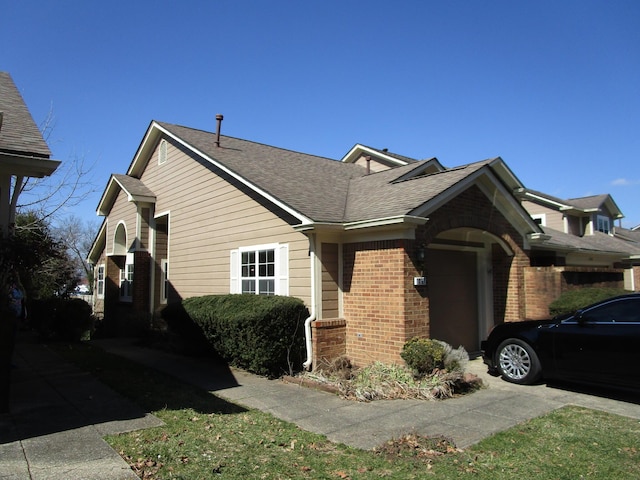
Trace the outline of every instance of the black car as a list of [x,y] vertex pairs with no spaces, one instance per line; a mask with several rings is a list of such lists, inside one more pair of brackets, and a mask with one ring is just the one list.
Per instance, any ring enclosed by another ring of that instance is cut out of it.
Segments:
[[496,372],[509,382],[520,384],[530,384],[544,378],[587,384],[612,386],[624,389],[640,391],[640,294],[629,294],[604,300],[572,313],[549,320],[502,323],[493,329],[486,340],[482,342],[483,358],[490,370]]

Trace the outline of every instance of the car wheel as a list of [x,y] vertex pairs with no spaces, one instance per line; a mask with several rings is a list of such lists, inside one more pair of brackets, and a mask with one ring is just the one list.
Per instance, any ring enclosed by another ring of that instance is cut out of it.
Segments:
[[497,350],[497,363],[498,371],[504,379],[512,383],[521,384],[529,384],[533,383],[540,378],[541,368],[539,360],[536,353],[530,345],[523,341],[511,338],[504,341],[500,344]]

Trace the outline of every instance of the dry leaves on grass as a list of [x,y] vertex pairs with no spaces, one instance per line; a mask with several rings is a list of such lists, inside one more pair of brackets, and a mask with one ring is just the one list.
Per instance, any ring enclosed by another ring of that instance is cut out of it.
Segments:
[[399,438],[390,440],[381,446],[375,449],[376,453],[391,459],[399,457],[410,458],[430,463],[434,458],[449,454],[455,454],[463,451],[457,448],[452,440],[443,436],[423,436],[416,434],[407,434]]

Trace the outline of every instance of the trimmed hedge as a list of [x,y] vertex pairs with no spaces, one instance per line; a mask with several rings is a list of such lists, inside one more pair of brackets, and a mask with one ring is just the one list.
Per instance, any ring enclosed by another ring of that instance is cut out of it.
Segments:
[[54,297],[46,299],[30,301],[28,305],[28,315],[27,320],[43,339],[55,339],[75,342],[85,340],[89,340],[95,329],[95,318],[92,313],[91,305],[79,298],[64,298]]
[[301,369],[304,353],[304,321],[310,313],[302,301],[297,298],[278,296],[239,295],[216,295],[188,298],[179,303],[169,305],[162,311],[162,315],[171,330],[186,334],[194,340],[201,333],[222,358],[233,365],[261,375],[275,377]]
[[613,288],[604,288],[590,287],[567,291],[561,295],[549,305],[549,309],[550,315],[555,316],[567,313],[571,313],[577,310],[599,301],[619,295],[631,293],[631,292],[623,289]]

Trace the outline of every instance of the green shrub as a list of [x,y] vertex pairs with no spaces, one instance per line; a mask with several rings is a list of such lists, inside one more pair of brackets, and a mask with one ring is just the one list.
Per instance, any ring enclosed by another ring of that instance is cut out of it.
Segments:
[[404,344],[401,356],[406,363],[411,368],[420,376],[429,375],[433,370],[444,368],[444,364],[445,348],[442,342],[426,338],[414,337]]
[[188,336],[197,337],[197,331],[201,332],[218,354],[231,364],[255,373],[272,377],[280,376],[283,372],[291,373],[301,368],[304,352],[304,321],[309,313],[303,302],[297,298],[278,296],[237,295],[213,295],[186,299],[180,303],[166,308],[162,314],[171,329],[179,329]]
[[28,311],[28,320],[43,338],[70,341],[78,341],[90,339],[95,327],[95,318],[92,313],[91,305],[79,298],[67,298],[53,297],[48,299],[37,300],[30,303]]
[[615,296],[631,292],[622,289],[612,288],[596,288],[589,287],[567,291],[562,294],[549,305],[549,312],[551,316],[555,316],[573,312],[577,310],[585,307],[593,303]]

